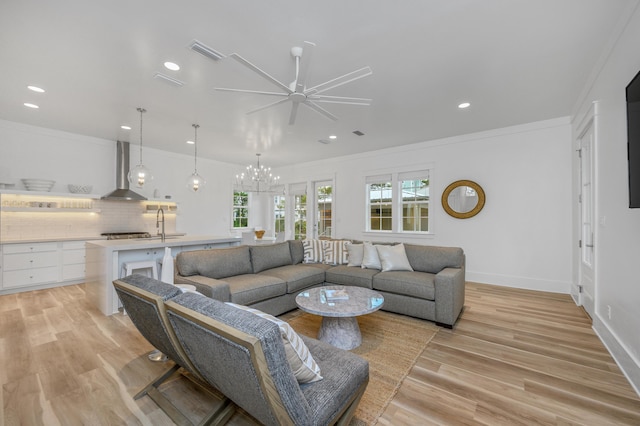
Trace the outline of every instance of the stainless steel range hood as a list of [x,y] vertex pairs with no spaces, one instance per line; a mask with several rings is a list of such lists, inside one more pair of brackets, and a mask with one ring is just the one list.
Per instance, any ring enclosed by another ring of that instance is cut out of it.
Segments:
[[130,153],[129,142],[117,141],[116,172],[116,189],[102,197],[103,200],[122,201],[135,201],[148,200],[145,197],[129,189],[129,183],[127,177],[129,169]]

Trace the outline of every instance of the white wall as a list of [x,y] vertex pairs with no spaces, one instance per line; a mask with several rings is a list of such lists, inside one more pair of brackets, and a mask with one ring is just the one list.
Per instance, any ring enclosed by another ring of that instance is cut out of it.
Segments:
[[[582,118],[594,100],[598,103],[598,113],[596,120],[596,215],[598,223],[595,242],[596,290],[594,327],[638,391],[640,386],[640,279],[634,266],[640,257],[640,209],[628,209],[628,180],[625,87],[640,69],[640,10],[630,15],[630,21],[616,43],[581,105],[574,124],[574,140]],[[607,306],[611,306],[611,320],[607,314]]]
[[[51,179],[57,181],[51,192],[68,192],[67,183],[94,185],[91,193],[103,195],[115,189],[116,142],[0,120],[0,183],[16,183],[15,189],[24,189],[20,178],[36,178]],[[135,191],[149,198],[153,198],[154,190],[158,190],[160,196],[171,195],[172,200],[179,203],[179,212],[176,218],[176,231],[202,235],[229,235],[232,195],[231,178],[236,172],[237,166],[204,159],[198,159],[198,172],[206,178],[208,184],[197,194],[187,189],[186,182],[194,167],[193,157],[151,149],[144,146],[143,151],[144,164],[153,171],[154,179],[147,189]],[[139,152],[137,143],[132,143],[130,165],[134,166],[139,160]],[[122,228],[109,230],[132,230],[123,224]]]
[[[402,147],[280,168],[277,172],[284,182],[314,181],[335,178],[334,236],[377,241],[392,240],[424,244],[463,247],[467,257],[467,280],[539,290],[569,293],[571,283],[571,129],[568,117],[458,137],[415,144]],[[430,219],[434,237],[415,237],[365,233],[365,176],[387,172],[420,170],[432,166]],[[486,206],[477,216],[466,220],[455,219],[447,215],[440,203],[440,195],[449,183],[461,179],[473,180],[482,186],[486,194]]]

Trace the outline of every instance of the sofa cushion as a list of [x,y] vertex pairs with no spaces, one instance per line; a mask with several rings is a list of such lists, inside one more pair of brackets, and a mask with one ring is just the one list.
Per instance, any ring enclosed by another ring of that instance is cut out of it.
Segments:
[[444,247],[426,246],[409,244],[405,244],[405,250],[410,263],[415,271],[427,272],[435,274],[448,267],[461,268],[464,264],[464,253],[462,248],[454,247]]
[[387,272],[381,272],[373,277],[373,281],[372,286],[374,290],[391,293],[404,295],[416,298],[428,300],[435,300],[435,275],[423,272],[397,271],[391,271]]
[[348,258],[348,266],[361,266],[363,258],[364,252],[364,248],[363,244],[352,244],[347,244]]
[[365,242],[363,249],[363,258],[361,266],[363,268],[380,270],[381,266],[380,261],[376,247],[373,244]]
[[287,288],[287,293],[297,293],[303,289],[314,285],[321,284],[325,281],[325,274],[323,269],[301,264],[296,265],[288,265],[263,271],[258,275],[266,275],[276,277],[286,282]]
[[351,267],[344,265],[338,265],[325,271],[325,278],[326,282],[333,284],[352,286],[356,286],[368,288],[372,288],[372,277],[381,271],[374,269],[365,269],[358,267]]
[[291,254],[288,242],[286,242],[268,245],[264,245],[250,246],[251,261],[253,268],[253,273],[257,273],[269,269],[292,264]]
[[245,274],[226,278],[224,281],[229,284],[231,296],[231,302],[246,305],[250,305],[264,300],[269,299],[286,294],[286,283],[282,280],[276,277],[258,274]]
[[206,250],[189,251],[179,253],[176,258],[176,264],[179,274],[185,276],[200,275],[217,279],[244,274],[252,274],[252,270],[250,253],[248,245],[235,247]]
[[285,348],[287,360],[296,378],[299,383],[308,383],[317,381],[322,379],[319,367],[312,356],[307,346],[289,324],[270,315],[259,310],[236,304],[227,302],[227,305],[246,311],[272,322],[278,326],[280,330]]
[[379,255],[382,271],[413,271],[413,270],[407,258],[404,246],[402,243],[394,246],[387,246],[381,245],[375,246]]
[[302,242],[304,250],[304,263],[323,263],[323,257],[322,240],[311,239],[309,240],[303,240]]
[[288,240],[293,265],[294,264],[302,263],[304,259],[304,250],[302,240]]
[[323,254],[323,263],[331,265],[348,264],[348,252],[346,247],[351,243],[347,240],[322,240]]

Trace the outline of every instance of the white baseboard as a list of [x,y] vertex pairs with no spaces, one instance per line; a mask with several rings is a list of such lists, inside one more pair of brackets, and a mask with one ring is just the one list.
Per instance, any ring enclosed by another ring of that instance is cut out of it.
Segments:
[[634,358],[624,345],[602,320],[597,315],[593,320],[593,329],[614,359],[617,364],[636,392],[640,397],[640,362]]

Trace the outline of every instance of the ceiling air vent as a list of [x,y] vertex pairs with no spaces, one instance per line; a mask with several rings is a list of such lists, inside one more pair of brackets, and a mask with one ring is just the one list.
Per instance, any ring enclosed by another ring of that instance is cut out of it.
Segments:
[[358,130],[356,130],[351,133],[354,133],[355,135],[362,136],[364,135],[364,133]]
[[195,39],[189,46],[190,49],[198,53],[199,53],[208,58],[216,61],[221,59],[226,56],[220,53],[206,45]]
[[154,78],[157,79],[164,81],[172,85],[179,87],[183,86],[185,83],[181,81],[158,72],[154,74]]

